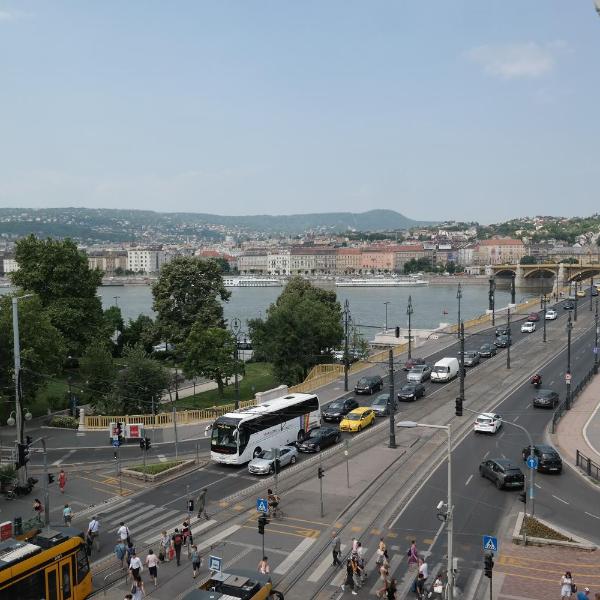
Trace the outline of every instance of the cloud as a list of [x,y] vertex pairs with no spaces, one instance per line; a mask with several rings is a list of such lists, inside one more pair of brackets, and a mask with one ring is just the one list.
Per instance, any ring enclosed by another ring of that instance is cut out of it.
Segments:
[[485,73],[507,80],[518,78],[537,78],[547,74],[554,69],[557,56],[568,47],[564,41],[556,41],[542,45],[533,42],[477,46],[468,52],[466,57],[482,67]]

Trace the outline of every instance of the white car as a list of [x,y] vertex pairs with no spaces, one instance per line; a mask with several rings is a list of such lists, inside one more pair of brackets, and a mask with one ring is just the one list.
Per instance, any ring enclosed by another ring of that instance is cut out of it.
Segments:
[[549,309],[546,311],[545,318],[547,320],[553,320],[557,319],[558,315],[557,311],[553,309]]
[[502,419],[500,415],[493,413],[481,413],[476,419],[474,423],[474,432],[479,433],[490,433],[494,434],[499,430],[502,425]]
[[521,327],[521,332],[524,333],[531,333],[535,331],[536,327],[535,323],[531,321],[526,321],[528,322],[523,323]]

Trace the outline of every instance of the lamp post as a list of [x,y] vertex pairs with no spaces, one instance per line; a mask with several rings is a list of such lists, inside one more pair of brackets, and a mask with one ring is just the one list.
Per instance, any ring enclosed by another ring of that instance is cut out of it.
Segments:
[[235,342],[234,356],[235,366],[234,378],[235,392],[235,410],[239,409],[239,400],[240,392],[239,388],[238,367],[237,369],[238,361],[238,357],[239,337],[241,329],[241,321],[236,317],[231,320],[230,328],[234,336]]
[[566,409],[569,410],[571,406],[571,337],[573,325],[571,319],[571,315],[569,311],[567,326],[567,370],[565,375],[566,387],[567,385],[566,394]]
[[384,302],[385,308],[385,331],[387,334],[388,326],[388,306],[390,303],[390,301],[386,301]]
[[507,357],[506,368],[509,369],[511,368],[510,355],[510,350],[512,341],[511,336],[511,316],[510,307],[508,307],[507,312]]
[[543,332],[543,341],[545,344],[547,340],[546,329],[546,319],[547,303],[547,299],[545,294],[544,294],[541,299],[542,306]]
[[489,278],[489,290],[488,294],[489,304],[489,310],[492,311],[492,326],[495,326],[495,292],[496,286],[494,277]]
[[574,319],[573,317],[574,322],[577,322],[578,312],[578,282],[576,279],[574,283],[575,285],[575,291],[574,312]]
[[349,302],[346,298],[344,305],[343,315],[344,321],[344,391],[348,392],[349,386],[348,380],[349,370],[349,329],[351,316],[350,313]]
[[393,349],[389,348],[389,386],[388,401],[389,423],[389,441],[388,448],[396,448],[394,419],[395,405],[395,400],[394,396],[395,392],[394,385],[394,376],[393,353]]
[[413,313],[412,300],[411,296],[409,295],[407,308],[408,324],[408,359],[411,359],[412,345],[412,336],[411,321],[411,317]]
[[598,297],[595,303],[595,333],[594,356],[594,374],[598,374],[598,354],[599,350],[598,345],[598,341],[600,330],[599,322],[598,303]]
[[460,340],[461,316],[461,309],[462,289],[460,281],[458,284],[457,292],[456,296],[458,304],[458,311],[457,330],[457,334]]
[[590,285],[589,289],[590,301],[590,308],[589,306],[590,313],[593,309],[593,298],[592,294],[593,286],[593,277],[594,276],[590,277]]
[[400,421],[397,426],[400,427],[412,428],[417,427],[446,430],[447,436],[447,497],[446,520],[447,542],[447,600],[453,600],[454,596],[454,581],[453,558],[453,516],[452,493],[452,456],[451,429],[450,425],[438,425],[419,423],[412,421]]

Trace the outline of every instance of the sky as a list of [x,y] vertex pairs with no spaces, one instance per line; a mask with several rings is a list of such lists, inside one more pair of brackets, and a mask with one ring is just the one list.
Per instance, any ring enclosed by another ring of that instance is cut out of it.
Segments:
[[591,0],[362,0],[176,0],[104,0],[100,2],[0,0],[0,207],[50,207],[71,206],[203,212],[228,215],[275,214],[393,209],[417,220],[475,220],[487,224],[525,215],[587,215],[600,211],[600,19]]

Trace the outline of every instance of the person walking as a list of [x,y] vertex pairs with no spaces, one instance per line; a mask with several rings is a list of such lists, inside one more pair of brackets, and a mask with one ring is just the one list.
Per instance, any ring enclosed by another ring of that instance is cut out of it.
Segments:
[[268,563],[268,558],[267,556],[263,556],[262,560],[258,563],[258,572],[264,575],[269,575],[270,573],[270,566]]
[[124,568],[124,559],[126,555],[126,548],[125,544],[121,541],[120,541],[115,545],[114,552],[117,559],[121,564],[121,568]]
[[63,517],[65,525],[66,526],[70,526],[72,521],[72,510],[68,503],[64,505],[63,512]]
[[357,562],[361,572],[361,585],[365,581],[367,577],[366,568],[365,554],[365,550],[361,542],[358,542],[357,550],[356,554]]
[[419,600],[423,600],[425,597],[425,580],[422,573],[419,573],[417,577],[416,584],[416,593],[417,597]]
[[141,559],[136,555],[135,551],[132,552],[131,558],[129,562],[129,571],[133,577],[134,581],[140,577],[140,574],[143,567]]
[[419,559],[419,573],[423,575],[423,578],[425,582],[427,581],[428,577],[428,564],[425,557],[421,559]]
[[127,543],[126,552],[126,558],[128,569],[130,566],[130,564],[133,557],[136,553],[136,550],[131,540]]
[[197,500],[197,506],[198,510],[197,515],[198,519],[202,518],[209,519],[209,517],[205,509],[206,504],[207,488],[203,488],[199,493]]
[[145,563],[148,568],[149,574],[152,578],[154,582],[154,586],[157,587],[157,568],[159,561],[158,557],[154,553],[152,549],[149,549],[145,561]]
[[159,551],[159,560],[167,562],[170,560],[169,551],[171,547],[171,543],[170,538],[166,530],[163,530],[161,536],[159,543],[160,550]]
[[444,586],[443,581],[440,575],[438,575],[435,580],[432,586],[432,594],[431,598],[437,600],[442,600],[443,590]]
[[121,541],[125,542],[129,542],[131,538],[130,537],[130,533],[128,528],[122,520],[119,527],[117,530],[117,535]]
[[408,557],[408,563],[409,567],[413,565],[419,565],[419,557],[417,548],[415,540],[412,540],[411,545],[407,553]]
[[176,563],[177,561],[177,566],[180,566],[181,555],[181,551],[183,543],[183,537],[178,528],[175,528],[172,538],[173,547],[175,551]]
[[351,558],[353,573],[354,585],[355,589],[360,589],[362,586],[362,570],[358,563],[358,559],[357,555],[353,555]]
[[36,498],[33,505],[33,510],[35,514],[35,518],[41,523],[43,522],[42,515],[44,511],[44,508],[40,500]]
[[570,599],[572,595],[572,591],[573,579],[570,571],[566,571],[564,575],[561,578],[561,600],[566,600]]
[[590,589],[587,587],[585,587],[584,590],[577,592],[576,600],[589,600]]
[[388,585],[386,592],[386,599],[389,600],[396,600],[397,596],[396,597],[397,589],[397,584],[396,579],[391,579],[390,583]]
[[60,492],[62,494],[64,494],[67,478],[66,474],[62,468],[59,473],[58,480]]
[[341,587],[343,593],[348,585],[353,595],[358,595],[354,588],[354,574],[351,559],[347,559],[346,568],[346,577],[344,582]]
[[91,547],[96,547],[96,549],[99,553],[100,549],[99,534],[100,524],[97,516],[94,516],[92,520],[89,522],[87,534],[91,540]]
[[389,563],[385,557],[384,560],[379,569],[379,573],[382,581],[382,587],[376,592],[379,599],[386,591],[389,584],[388,575],[389,577]]
[[342,564],[339,558],[341,554],[341,541],[337,533],[338,532],[332,532],[332,560],[333,558],[332,565],[333,567],[340,566]]
[[191,547],[193,544],[193,539],[191,529],[187,521],[183,521],[182,526],[182,530],[183,542],[187,549],[188,560],[190,557],[191,551]]
[[193,573],[193,578],[196,578],[200,568],[201,564],[201,558],[196,545],[192,545],[191,553],[191,557]]
[[134,578],[134,581],[132,585],[131,592],[132,600],[140,600],[144,597],[145,593],[143,582],[139,576]]

